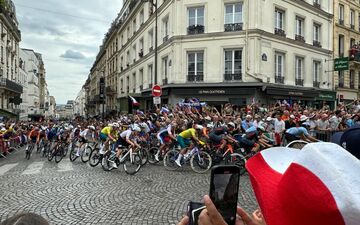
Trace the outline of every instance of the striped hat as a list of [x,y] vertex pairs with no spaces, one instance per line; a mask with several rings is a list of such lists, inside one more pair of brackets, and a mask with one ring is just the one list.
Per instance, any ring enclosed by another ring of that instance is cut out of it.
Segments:
[[255,156],[248,161],[246,165],[256,197],[265,219],[267,225],[360,225],[360,161],[340,146],[330,143],[313,143],[307,145],[301,150],[287,148],[281,147],[265,150]]

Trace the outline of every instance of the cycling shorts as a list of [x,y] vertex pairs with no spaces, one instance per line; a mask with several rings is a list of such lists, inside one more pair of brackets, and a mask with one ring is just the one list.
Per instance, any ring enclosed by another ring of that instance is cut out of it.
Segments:
[[106,134],[102,133],[100,133],[99,137],[101,141],[105,141],[109,138],[108,137]]
[[127,141],[120,137],[116,142],[115,145],[117,147],[128,147],[130,145]]
[[161,133],[157,135],[157,137],[161,144],[162,145],[166,143],[169,143],[171,140],[169,136],[163,133]]
[[221,143],[224,139],[223,135],[217,135],[213,133],[210,133],[209,136],[210,141],[214,143],[215,144],[221,144]]
[[182,137],[179,135],[177,137],[177,141],[181,148],[185,148],[189,146],[191,142],[190,139],[186,139]]

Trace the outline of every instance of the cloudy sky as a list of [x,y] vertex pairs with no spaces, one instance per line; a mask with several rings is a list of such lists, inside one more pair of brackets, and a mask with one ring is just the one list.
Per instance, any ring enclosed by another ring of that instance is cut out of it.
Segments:
[[47,81],[50,95],[54,95],[58,104],[64,104],[68,100],[75,99],[86,79],[97,54],[103,38],[113,20],[121,8],[122,0],[31,0],[12,0],[15,4],[21,32],[22,32],[22,41],[19,47],[32,49],[42,54],[47,74]]

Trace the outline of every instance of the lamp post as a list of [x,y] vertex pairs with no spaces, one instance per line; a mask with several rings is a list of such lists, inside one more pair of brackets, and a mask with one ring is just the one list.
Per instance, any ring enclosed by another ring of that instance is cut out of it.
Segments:
[[154,47],[155,54],[155,74],[154,85],[157,85],[157,81],[158,65],[158,9],[157,0],[153,1],[155,0],[142,0],[142,2],[149,2],[154,8],[155,6],[155,49]]

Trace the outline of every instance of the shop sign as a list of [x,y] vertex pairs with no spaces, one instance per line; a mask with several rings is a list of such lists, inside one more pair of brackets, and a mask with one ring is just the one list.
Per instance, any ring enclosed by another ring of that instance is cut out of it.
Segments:
[[320,99],[335,100],[335,96],[331,94],[320,93],[319,96]]
[[305,94],[301,92],[289,91],[291,92],[288,92],[289,95],[294,96],[302,96]]
[[214,89],[216,90],[200,90],[199,89],[198,94],[226,94],[226,91],[224,90],[218,90]]
[[336,58],[334,61],[334,71],[339,71],[348,70],[349,68],[349,58],[347,57],[343,57],[341,58]]

